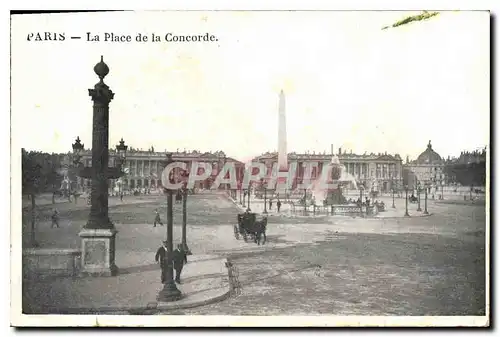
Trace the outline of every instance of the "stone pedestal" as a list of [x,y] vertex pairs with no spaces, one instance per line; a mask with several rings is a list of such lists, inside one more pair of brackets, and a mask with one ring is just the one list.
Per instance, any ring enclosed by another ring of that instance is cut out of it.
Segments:
[[118,274],[118,269],[115,263],[115,242],[117,231],[114,229],[83,229],[79,234],[82,240],[81,271],[82,274],[97,276],[114,276]]

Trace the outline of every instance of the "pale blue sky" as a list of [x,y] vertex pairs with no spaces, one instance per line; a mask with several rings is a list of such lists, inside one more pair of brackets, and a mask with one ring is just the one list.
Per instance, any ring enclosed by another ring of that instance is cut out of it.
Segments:
[[[105,81],[116,94],[110,106],[110,145],[114,146],[122,136],[128,145],[146,149],[153,145],[157,150],[196,149],[203,151],[224,150],[228,155],[244,160],[277,147],[278,96],[281,88],[286,92],[288,151],[330,151],[330,144],[358,152],[387,152],[415,158],[431,139],[435,150],[443,156],[458,155],[461,150],[482,147],[489,144],[489,14],[484,12],[446,12],[430,20],[384,31],[380,28],[405,17],[409,13],[395,12],[151,12],[147,13],[106,13],[23,16],[14,17],[12,23],[12,134],[13,146],[56,152],[67,152],[78,135],[88,147],[91,143],[92,104],[88,91],[98,80],[92,69],[102,56],[111,69]],[[82,40],[58,42],[26,42],[26,35],[33,30],[63,32],[69,35],[84,35],[88,30],[96,33],[113,32],[134,35],[138,32],[164,34],[168,32],[187,33],[214,33],[220,40],[213,44],[125,43],[86,42]]]

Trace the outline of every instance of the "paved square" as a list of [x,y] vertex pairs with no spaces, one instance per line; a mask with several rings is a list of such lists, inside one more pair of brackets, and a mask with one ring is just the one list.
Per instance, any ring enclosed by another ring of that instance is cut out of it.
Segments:
[[[429,217],[367,219],[357,218],[294,218],[274,216],[269,217],[267,245],[261,246],[235,239],[233,229],[239,209],[223,194],[197,194],[188,199],[188,243],[194,255],[215,254],[230,258],[239,270],[240,295],[213,305],[179,311],[179,314],[279,315],[483,315],[485,311],[485,242],[486,220],[484,204],[470,204],[466,205],[429,201]],[[110,216],[118,229],[116,258],[118,265],[150,265],[154,260],[154,253],[165,235],[165,227],[153,227],[154,210],[158,209],[165,223],[165,196],[152,196],[139,200],[130,198],[110,205]],[[78,206],[63,204],[57,206],[61,213],[61,229],[50,229],[50,212],[53,205],[41,206],[38,210],[37,240],[42,247],[77,248],[81,245],[77,234],[88,216],[88,205]],[[180,204],[174,204],[174,236],[180,241],[182,217]],[[411,205],[410,213],[416,214],[416,205]],[[403,205],[400,199],[396,205],[398,210]],[[384,200],[387,206],[392,201]]]

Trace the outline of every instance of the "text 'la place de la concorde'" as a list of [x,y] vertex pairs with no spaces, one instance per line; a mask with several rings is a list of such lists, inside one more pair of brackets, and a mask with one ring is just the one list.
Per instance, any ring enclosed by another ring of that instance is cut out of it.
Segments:
[[217,42],[218,38],[214,35],[209,33],[195,34],[177,34],[170,32],[164,34],[150,33],[152,34],[142,33],[138,33],[134,35],[127,34],[111,33],[95,34],[87,31],[86,36],[86,40],[89,42],[117,42],[121,43],[140,42]]

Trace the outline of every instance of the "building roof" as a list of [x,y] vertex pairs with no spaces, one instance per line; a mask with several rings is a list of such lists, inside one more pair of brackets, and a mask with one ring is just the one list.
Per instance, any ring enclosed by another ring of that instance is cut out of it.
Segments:
[[439,154],[432,149],[432,145],[430,139],[426,149],[426,150],[421,153],[418,157],[415,162],[417,164],[426,164],[441,163],[443,160]]
[[[385,153],[373,153],[367,154],[367,153],[360,155],[361,154],[348,153],[344,152],[335,155],[342,161],[349,160],[370,160],[393,161],[401,161],[401,157],[397,154],[393,155]],[[300,153],[292,152],[287,154],[288,160],[311,160],[326,161],[330,161],[332,157],[332,154],[322,153]],[[275,152],[267,152],[253,159],[255,161],[270,159],[277,159],[279,153]]]
[[[151,159],[156,157],[162,159],[166,159],[167,152],[168,153],[172,154],[173,160],[193,160],[212,161],[217,162],[225,159],[226,162],[233,162],[239,164],[243,164],[243,163],[233,158],[226,155],[223,151],[209,152],[203,152],[195,150],[191,151],[165,151],[161,152],[157,151],[154,151],[154,148],[149,150],[139,150],[132,148],[126,152],[126,157],[130,159],[139,157],[142,158],[149,158]],[[86,149],[80,153],[84,157],[88,157],[92,155],[91,149]],[[116,155],[117,151],[114,149],[109,149],[109,156],[112,157]]]

